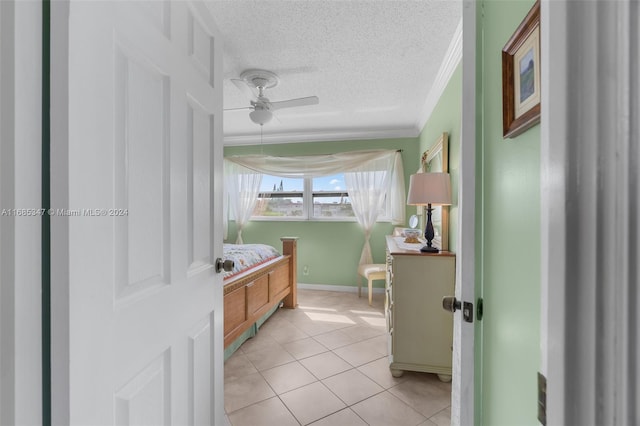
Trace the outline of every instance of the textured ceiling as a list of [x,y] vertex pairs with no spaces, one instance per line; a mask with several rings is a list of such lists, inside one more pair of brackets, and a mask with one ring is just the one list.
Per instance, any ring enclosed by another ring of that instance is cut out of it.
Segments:
[[[230,0],[212,0],[209,4],[222,35],[224,47],[224,109],[248,106],[249,100],[230,80],[246,69],[257,68],[272,71],[281,78],[278,86],[268,90],[265,95],[272,101],[316,95],[321,100],[318,105],[284,109],[275,112],[277,119],[265,124],[263,130],[263,143],[317,140],[336,140],[417,135],[428,111],[429,96],[442,64],[459,34],[462,2],[458,0],[377,0],[359,1],[337,0]],[[260,126],[249,120],[249,110],[224,112],[225,144],[260,143]]]

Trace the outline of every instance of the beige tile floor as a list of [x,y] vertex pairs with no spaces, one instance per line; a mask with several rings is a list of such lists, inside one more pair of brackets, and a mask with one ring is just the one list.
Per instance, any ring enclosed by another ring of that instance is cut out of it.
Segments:
[[248,340],[225,362],[225,410],[230,424],[234,426],[250,426],[325,425],[330,426],[375,425],[388,426],[423,425],[450,425],[450,383],[442,383],[435,374],[407,372],[400,378],[392,378],[388,368],[383,295],[374,295],[373,306],[368,305],[366,296],[361,298],[354,293],[307,290],[299,290],[298,297],[299,307],[294,310],[280,309],[261,327],[256,337]]

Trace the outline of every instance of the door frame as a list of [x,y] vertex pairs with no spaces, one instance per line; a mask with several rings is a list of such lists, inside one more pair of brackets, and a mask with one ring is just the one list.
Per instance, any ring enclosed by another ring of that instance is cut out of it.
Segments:
[[636,118],[640,109],[640,85],[634,77],[640,67],[638,33],[635,23],[640,16],[640,7],[631,0],[612,2],[576,2],[561,0],[541,2],[542,99],[541,136],[541,324],[540,332],[541,371],[546,377],[546,424],[632,424],[638,417],[638,355],[640,348],[637,331],[640,323],[636,310],[640,297],[637,287],[640,237],[638,208],[640,195],[637,184],[640,156],[637,144],[640,132]]
[[[69,329],[69,289],[67,284],[69,275],[68,255],[69,251],[69,233],[68,222],[64,216],[52,216],[50,237],[56,248],[51,254],[51,304],[53,308],[51,314],[51,364],[56,367],[51,369],[50,383],[55,384],[60,389],[51,393],[51,403],[50,414],[53,424],[70,424],[69,407],[69,394],[59,390],[68,388],[70,370],[68,363],[63,360],[69,360],[69,334],[64,331]],[[69,42],[68,32],[69,26],[69,1],[57,1],[52,3],[50,17],[50,80],[56,83],[51,85],[51,98],[56,100],[58,106],[50,111],[51,117],[50,133],[51,145],[56,148],[50,153],[50,162],[58,172],[52,174],[50,182],[52,199],[55,203],[52,208],[68,206],[68,155],[67,144],[55,141],[67,141],[69,137],[68,130],[68,104],[69,82],[68,78]]]
[[[475,303],[475,235],[476,211],[475,207],[476,173],[476,6],[475,0],[463,0],[462,17],[462,71],[461,128],[460,170],[458,198],[458,221],[459,225],[458,242],[459,251],[456,261],[456,285],[455,296],[458,300]],[[475,373],[474,369],[475,357],[474,341],[475,335],[475,324],[462,321],[462,316],[460,312],[454,314],[454,336],[451,425],[465,425],[474,424],[475,416]]]
[[[47,177],[42,175],[42,79],[43,75],[42,40],[43,11],[41,2],[1,1],[0,6],[0,138],[0,209],[6,209],[0,220],[0,331],[0,424],[39,424],[43,422],[43,372],[42,353],[43,349],[42,330],[43,287],[42,222],[42,183]],[[18,215],[14,209],[23,212],[30,212],[30,216]]]
[[[547,395],[554,398],[548,398],[548,415],[547,420],[549,424],[561,423],[565,416],[564,411],[565,377],[561,360],[565,351],[563,338],[551,342],[552,334],[563,335],[565,331],[565,318],[562,314],[566,300],[564,280],[555,277],[565,277],[565,260],[566,240],[564,232],[566,210],[564,170],[568,162],[566,153],[567,121],[566,106],[569,101],[565,90],[567,82],[566,31],[563,27],[567,17],[565,7],[556,7],[552,14],[550,2],[541,2],[541,49],[541,96],[544,101],[541,111],[541,251],[540,322],[540,350],[541,354],[540,371],[546,378],[552,378],[547,384]],[[553,324],[555,331],[550,328],[549,324]]]

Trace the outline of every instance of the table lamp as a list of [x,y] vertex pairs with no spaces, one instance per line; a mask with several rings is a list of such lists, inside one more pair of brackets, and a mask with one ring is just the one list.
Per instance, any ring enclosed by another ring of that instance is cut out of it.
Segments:
[[427,206],[427,220],[425,232],[426,245],[421,248],[421,252],[436,253],[440,251],[431,245],[434,237],[434,230],[432,222],[432,205],[451,205],[451,196],[450,177],[448,173],[440,172],[434,172],[432,173],[417,173],[410,176],[410,182],[407,200],[407,205]]

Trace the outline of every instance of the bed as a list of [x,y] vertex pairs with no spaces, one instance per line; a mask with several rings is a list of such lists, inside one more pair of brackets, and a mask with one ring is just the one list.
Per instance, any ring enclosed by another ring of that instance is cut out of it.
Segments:
[[239,347],[243,342],[256,333],[259,326],[279,307],[281,302],[283,307],[294,309],[297,305],[297,282],[296,278],[297,246],[297,237],[282,237],[282,255],[276,251],[271,251],[266,247],[258,248],[259,253],[252,251],[247,252],[244,248],[257,248],[225,244],[225,260],[230,259],[235,261],[234,270],[226,274],[224,280],[224,337],[225,359]]

